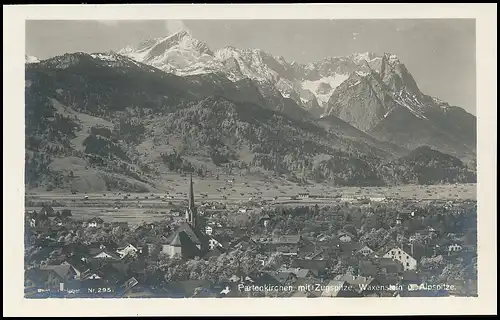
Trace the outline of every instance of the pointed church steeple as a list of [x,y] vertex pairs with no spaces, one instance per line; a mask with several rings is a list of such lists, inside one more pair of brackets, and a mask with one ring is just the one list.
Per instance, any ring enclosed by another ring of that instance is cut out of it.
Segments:
[[194,209],[195,205],[194,200],[193,183],[192,178],[192,174],[190,177],[190,185],[188,197],[189,197],[188,202],[189,200],[188,207],[190,209]]
[[190,177],[190,184],[188,194],[188,207],[186,210],[186,219],[189,224],[194,228],[197,228],[196,221],[196,209],[194,199],[192,175]]

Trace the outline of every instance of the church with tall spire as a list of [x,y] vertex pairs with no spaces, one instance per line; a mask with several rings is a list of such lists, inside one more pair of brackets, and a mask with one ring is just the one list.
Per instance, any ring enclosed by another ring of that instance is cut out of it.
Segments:
[[193,183],[192,178],[192,174],[190,177],[190,183],[188,193],[188,206],[185,213],[186,222],[191,225],[194,229],[198,228],[197,214],[194,199]]
[[188,259],[196,257],[196,256],[201,257],[208,251],[208,236],[202,231],[195,204],[192,175],[189,180],[188,199],[188,205],[185,212],[185,221],[180,224],[176,231],[171,234],[166,240],[165,244],[162,245],[162,251],[172,257],[177,256],[184,259]]

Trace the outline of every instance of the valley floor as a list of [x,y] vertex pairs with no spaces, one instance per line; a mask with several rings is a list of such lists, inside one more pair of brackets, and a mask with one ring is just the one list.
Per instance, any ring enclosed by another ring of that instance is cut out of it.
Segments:
[[[250,181],[243,178],[239,180],[194,180],[195,200],[198,204],[204,204],[210,208],[217,204],[237,208],[244,208],[281,205],[292,206],[329,205],[342,202],[351,202],[367,198],[374,202],[396,200],[447,201],[476,200],[476,184],[431,185],[427,186],[419,185],[408,185],[389,187],[336,187],[325,185],[300,186],[290,183]],[[166,192],[160,193],[136,193],[118,192],[92,193],[48,192],[27,191],[25,201],[27,210],[39,210],[42,203],[52,204],[55,211],[70,208],[74,218],[83,219],[98,217],[106,221],[125,221],[131,224],[161,220],[167,215],[175,217],[183,212],[187,198],[188,178],[184,180],[173,182]]]

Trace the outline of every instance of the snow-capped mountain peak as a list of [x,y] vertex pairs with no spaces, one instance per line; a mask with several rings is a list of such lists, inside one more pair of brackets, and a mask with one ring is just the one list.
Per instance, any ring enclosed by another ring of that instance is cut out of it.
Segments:
[[384,53],[384,57],[389,64],[394,65],[399,64],[401,63],[398,56],[394,54],[390,53]]
[[167,36],[166,38],[174,38],[181,39],[185,37],[189,37],[192,38],[192,36],[188,29],[182,29],[172,34]]
[[276,56],[275,59],[282,64],[286,64],[286,61],[284,57],[282,56]]
[[353,54],[354,60],[363,61],[360,65],[342,85],[333,94],[327,104],[327,113],[337,116],[364,131],[368,131],[374,129],[382,119],[386,119],[397,110],[396,117],[406,113],[419,120],[426,120],[430,117],[429,113],[446,112],[450,109],[449,105],[435,98],[429,97],[421,92],[415,80],[398,56],[392,53],[385,53],[381,56],[366,54]]
[[257,48],[253,49],[243,49],[228,45],[214,52],[204,43],[195,39],[187,30],[182,30],[174,34],[161,38],[147,40],[135,47],[130,46],[122,49],[120,53],[140,62],[151,65],[164,71],[174,73],[181,76],[188,75],[214,73],[224,73],[230,81],[238,81],[244,78],[248,78],[258,82],[267,82],[274,83],[275,88],[281,93],[283,97],[290,98],[300,105],[308,104],[313,95],[321,107],[325,106],[334,90],[356,70],[365,73],[369,73],[373,70],[380,70],[382,56],[369,52],[357,53],[347,57],[340,57],[326,58],[320,61],[313,63],[302,64],[295,61],[287,62],[283,56],[275,56]]
[[[389,99],[381,93],[387,92],[393,101],[409,109],[413,114],[421,116],[421,110],[426,104],[423,96],[413,78],[397,55],[390,53],[359,52],[348,56],[328,57],[313,63],[288,62],[283,56],[276,56],[256,48],[252,49],[238,48],[228,45],[213,52],[205,43],[194,38],[188,30],[182,30],[168,36],[147,40],[135,47],[131,46],[121,49],[119,53],[137,61],[180,76],[216,73],[234,82],[247,78],[254,81],[262,87],[272,85],[274,89],[265,89],[269,92],[278,92],[282,97],[291,99],[307,110],[311,104],[323,109],[322,113],[331,111],[329,104],[330,99],[339,86],[350,79],[341,90],[365,90],[357,85],[363,81],[373,82],[379,95],[378,99]],[[384,114],[388,111],[383,109]]]
[[113,52],[107,52],[103,53],[93,53],[89,55],[93,58],[105,61],[117,61],[121,58],[124,58],[121,56]]
[[180,42],[184,38],[192,38],[191,34],[186,30],[181,30],[177,32],[169,35],[161,37],[154,38],[143,41],[136,46],[130,45],[119,51],[121,53],[131,52],[136,50],[141,51],[159,44],[166,41],[170,41],[171,43]]
[[39,63],[40,61],[37,57],[28,55],[25,55],[25,63]]
[[137,46],[128,46],[123,49],[118,51],[118,53],[126,56],[140,62],[151,65],[159,69],[169,72],[174,72],[179,69],[192,68],[201,62],[206,62],[213,59],[213,53],[206,44],[192,37],[191,33],[187,30],[182,30],[173,34],[163,37],[151,39],[144,41]]
[[369,52],[365,52],[363,53],[356,53],[352,55],[353,60],[358,63],[362,63],[364,61],[370,62],[371,61],[378,58],[382,58],[373,53]]

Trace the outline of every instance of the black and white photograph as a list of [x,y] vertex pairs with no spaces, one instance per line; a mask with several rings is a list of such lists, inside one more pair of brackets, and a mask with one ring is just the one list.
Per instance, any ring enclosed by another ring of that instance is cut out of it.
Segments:
[[[202,300],[209,297],[225,302],[255,298],[270,301],[312,297],[308,300],[345,301],[351,298],[410,300],[414,298],[464,298],[479,298],[478,275],[478,221],[491,213],[478,200],[479,108],[496,109],[496,104],[479,103],[477,22],[475,18],[312,19],[229,19],[156,19],[92,19],[88,16],[82,19],[25,19],[24,24],[24,105],[14,106],[24,112],[23,162],[24,206],[11,214],[23,220],[23,238],[8,240],[23,246],[24,271],[24,300],[122,299],[126,298]],[[487,142],[496,159],[496,140]]]

